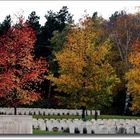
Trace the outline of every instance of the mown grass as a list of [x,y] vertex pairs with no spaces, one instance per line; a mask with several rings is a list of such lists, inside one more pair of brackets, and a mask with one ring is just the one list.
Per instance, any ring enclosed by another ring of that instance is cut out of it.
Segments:
[[115,115],[102,115],[98,117],[101,119],[140,119],[140,116],[129,116]]
[[[63,116],[53,115],[46,116],[40,115],[33,115],[33,118],[37,118],[38,120],[38,118],[45,119],[81,119],[81,116],[71,115],[61,115]],[[123,116],[119,115],[121,116],[117,115],[101,115],[97,117],[99,118],[97,119],[140,119],[140,116]],[[86,116],[86,118],[87,120],[94,119],[94,116]]]
[[68,133],[61,131],[56,131],[58,132],[52,131],[50,132],[48,131],[36,129],[33,129],[33,135],[64,135],[68,134]]
[[41,115],[33,115],[33,118],[39,118],[46,119],[44,118],[53,119],[73,119],[77,118],[80,119],[81,117],[82,116],[69,115],[60,115],[62,116],[54,115],[49,115],[45,116]]

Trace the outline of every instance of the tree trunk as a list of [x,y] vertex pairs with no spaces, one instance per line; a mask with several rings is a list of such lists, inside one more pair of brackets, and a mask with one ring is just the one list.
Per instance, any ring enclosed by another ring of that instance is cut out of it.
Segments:
[[[126,42],[125,47],[122,47],[123,44],[120,40],[117,32],[115,32],[114,37],[115,41],[117,45],[116,45],[122,61],[122,63],[123,61],[125,65],[124,72],[127,72],[130,67],[129,62],[128,64],[128,59],[129,47],[131,40],[131,33],[129,29],[127,29],[126,34]],[[123,112],[124,116],[127,112],[128,106],[127,106],[129,101],[127,101],[129,97],[130,98],[127,92],[127,89],[126,91],[125,103],[124,110],[124,114]],[[127,24],[126,22],[125,22],[125,27],[127,27],[126,23]],[[127,85],[127,82],[126,83]]]
[[124,109],[124,115],[127,115],[128,111],[128,106],[130,99],[130,97],[127,91],[126,92],[125,102]]
[[84,106],[82,106],[82,120],[85,120],[85,115],[86,107]]
[[95,110],[95,117],[94,115],[95,119],[96,121],[98,117],[98,115],[97,110]]
[[17,109],[18,108],[14,107],[14,115],[17,115]]
[[88,116],[87,109],[86,110],[86,116]]
[[50,80],[49,84],[49,88],[48,95],[48,103],[50,106],[50,99],[51,93],[51,89],[52,85],[51,87],[52,82]]

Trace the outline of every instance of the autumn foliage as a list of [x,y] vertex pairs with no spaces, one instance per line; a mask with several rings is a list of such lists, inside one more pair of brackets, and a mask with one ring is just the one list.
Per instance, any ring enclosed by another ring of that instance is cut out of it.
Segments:
[[41,97],[41,93],[39,93],[38,85],[42,82],[44,75],[44,74],[47,70],[47,64],[45,59],[43,58],[35,59],[33,53],[34,48],[34,44],[36,40],[35,32],[33,30],[26,22],[22,22],[24,21],[20,19],[18,24],[12,26],[4,35],[0,36],[0,95],[2,99],[4,99],[7,105],[10,106],[10,105],[15,106],[22,104],[29,104],[40,99]]
[[55,13],[50,10],[46,16],[45,15],[46,21],[42,26],[39,22],[39,18],[34,11],[31,13],[26,21],[21,16],[16,24],[12,25],[12,21],[10,16],[7,16],[5,20],[0,24],[0,106],[16,107],[21,105],[34,103],[36,101],[40,101],[32,106],[45,107],[79,108],[82,106],[92,109],[100,109],[106,113],[119,114],[119,115],[124,114],[130,115],[131,111],[135,113],[140,113],[140,63],[140,13],[128,14],[124,11],[116,12],[107,20],[98,16],[97,11],[91,16],[86,15],[80,19],[78,24],[74,24],[71,14],[67,11],[67,7],[63,7],[59,12]]
[[93,27],[93,23],[90,17],[85,16],[80,22],[80,24],[73,27],[71,27],[71,29],[68,34],[66,38],[67,38],[65,43],[63,49],[55,54],[56,60],[58,62],[60,70],[59,71],[59,77],[56,77],[50,74],[51,75],[46,78],[52,81],[56,86],[57,84],[57,90],[66,94],[69,96],[65,99],[68,106],[70,106],[74,108],[79,108],[82,106],[84,106],[88,108],[92,108],[96,109],[102,107],[100,106],[106,105],[110,103],[112,91],[115,84],[119,81],[115,74],[115,72],[111,65],[109,63],[107,59],[108,55],[109,55],[110,45],[109,40],[104,41],[103,43],[97,44],[96,43],[96,39],[97,35],[95,31],[94,33]]
[[135,41],[133,44],[131,52],[129,53],[129,57],[128,57],[130,65],[130,68],[126,74],[126,80],[128,81],[127,86],[129,93],[130,94],[132,98],[132,103],[131,101],[132,107],[131,105],[131,110],[136,113],[140,111],[140,78],[139,80],[140,76],[140,43],[139,41]]

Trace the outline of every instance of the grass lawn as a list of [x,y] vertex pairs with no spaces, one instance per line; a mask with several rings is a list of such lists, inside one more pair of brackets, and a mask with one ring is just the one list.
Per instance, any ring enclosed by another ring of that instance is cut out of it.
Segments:
[[102,115],[98,117],[101,119],[140,119],[140,116],[129,116],[115,115]]
[[[56,115],[45,116],[41,115],[33,115],[33,118],[39,118],[46,119],[44,118],[51,119],[81,119],[81,116],[71,115],[64,115],[60,116]],[[98,116],[98,119],[140,119],[140,117],[138,116],[123,116],[119,115],[121,116],[117,115],[102,115]],[[94,116],[86,116],[86,118],[87,120],[94,119]]]
[[33,135],[47,135],[45,134],[50,135],[65,135],[70,134],[62,131],[54,132],[53,131],[51,132],[45,131],[45,130],[33,129]]

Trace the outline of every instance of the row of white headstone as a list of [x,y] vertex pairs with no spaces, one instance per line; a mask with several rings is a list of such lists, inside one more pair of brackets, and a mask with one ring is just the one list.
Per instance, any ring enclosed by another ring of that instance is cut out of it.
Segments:
[[100,120],[102,119],[95,120],[93,119],[89,121],[84,121],[80,119],[64,119],[60,120],[52,119],[44,119],[46,120],[40,119],[33,119],[33,127],[34,129],[38,129],[48,131],[52,131],[57,128],[58,131],[64,131],[69,130],[67,131],[71,134],[81,133],[80,134],[117,134],[140,134],[140,120],[136,119],[138,120],[120,119],[113,119],[105,120],[107,119]]
[[[52,109],[36,108],[17,108],[17,114],[20,115],[82,115],[82,110],[74,109]],[[0,108],[0,114],[10,115],[14,114],[14,108]],[[95,110],[87,110],[87,115],[95,115]],[[97,109],[97,114],[100,115],[100,111],[98,110]]]

